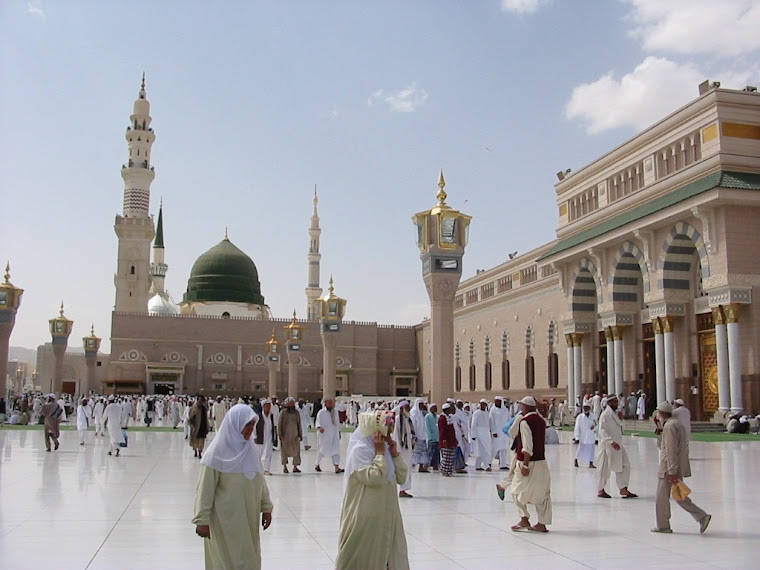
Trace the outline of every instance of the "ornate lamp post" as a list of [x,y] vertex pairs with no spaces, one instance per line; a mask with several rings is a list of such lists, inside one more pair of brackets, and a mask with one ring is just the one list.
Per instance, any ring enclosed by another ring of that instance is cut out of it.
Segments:
[[277,339],[275,330],[273,328],[270,340],[267,343],[267,362],[269,375],[268,380],[269,380],[268,387],[269,396],[277,396],[277,384],[278,374],[280,370],[280,363],[279,346],[280,344]]
[[19,307],[24,290],[16,287],[10,282],[9,263],[6,266],[5,280],[0,285],[0,395],[7,396],[9,391],[7,370],[9,346],[9,339],[15,323],[16,314]]
[[317,301],[320,321],[320,332],[323,344],[323,398],[334,398],[336,394],[335,382],[336,378],[336,348],[347,301],[334,295],[333,279],[331,275],[329,283],[328,295]]
[[52,338],[52,342],[55,359],[55,370],[53,388],[53,392],[60,393],[62,390],[63,376],[63,365],[64,357],[68,342],[73,326],[73,322],[64,316],[64,306],[62,301],[59,316],[49,320],[49,327]]
[[431,209],[417,213],[411,218],[417,229],[417,242],[420,252],[423,278],[431,303],[430,316],[431,360],[430,395],[431,401],[444,401],[448,397],[452,396],[455,390],[453,360],[454,356],[453,301],[462,273],[462,260],[468,239],[468,231],[471,217],[452,208],[446,204],[445,180],[441,171],[439,176],[437,198],[439,202]]
[[300,345],[303,338],[303,333],[304,327],[298,324],[296,316],[296,312],[294,309],[292,321],[284,327],[286,334],[286,347],[288,358],[288,397],[298,398],[298,354],[300,351]]
[[96,383],[95,374],[95,370],[98,352],[101,344],[101,338],[94,335],[94,325],[92,325],[90,335],[83,338],[83,346],[85,353],[85,357],[87,368],[87,376],[85,386],[81,387],[81,392],[86,395],[94,388]]

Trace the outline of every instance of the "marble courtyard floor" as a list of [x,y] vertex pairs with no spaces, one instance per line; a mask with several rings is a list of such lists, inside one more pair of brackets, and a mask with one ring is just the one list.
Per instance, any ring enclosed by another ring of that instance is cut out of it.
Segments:
[[[562,445],[547,447],[555,518],[548,534],[510,532],[509,526],[519,519],[512,503],[499,501],[493,488],[501,473],[474,472],[445,480],[437,474],[414,474],[411,488],[415,497],[401,502],[412,568],[574,568],[740,569],[760,567],[760,442],[692,443],[693,500],[714,517],[707,533],[700,536],[696,522],[674,504],[671,535],[653,534],[657,457],[655,439],[625,437],[633,468],[630,489],[641,496],[635,500],[596,499],[596,472],[586,468],[574,469],[570,433],[560,433]],[[129,447],[120,458],[108,457],[106,440],[88,432],[86,446],[79,447],[76,431],[63,431],[59,452],[45,453],[41,430],[0,430],[0,568],[104,569],[169,568],[198,569],[203,567],[202,542],[194,533],[191,520],[198,465],[180,432],[131,431]],[[343,479],[326,469],[328,461],[323,461],[323,474],[313,472],[314,449],[302,453],[304,474],[282,475],[277,452],[273,461],[274,475],[267,478],[275,507],[272,527],[262,534],[263,568],[332,569],[336,554]],[[343,433],[344,452],[348,437]]]

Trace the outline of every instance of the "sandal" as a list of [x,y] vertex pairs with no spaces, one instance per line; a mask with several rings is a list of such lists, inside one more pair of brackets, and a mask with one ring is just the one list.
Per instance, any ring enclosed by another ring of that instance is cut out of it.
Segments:
[[537,528],[537,526],[533,525],[535,526],[531,526],[527,527],[529,531],[545,533],[547,533],[550,531],[545,527],[542,529]]

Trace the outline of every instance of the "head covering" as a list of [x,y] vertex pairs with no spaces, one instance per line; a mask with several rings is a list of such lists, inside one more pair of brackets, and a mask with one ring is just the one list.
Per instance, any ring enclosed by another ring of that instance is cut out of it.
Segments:
[[50,393],[48,396],[49,399],[53,399],[54,401],[56,399],[56,395],[54,393]]
[[115,396],[114,395],[110,395],[108,398],[109,401],[113,401],[115,400]]
[[372,436],[377,431],[384,435],[388,435],[388,422],[393,420],[393,413],[386,411],[370,411],[359,414],[358,418],[359,424],[358,429],[361,433],[362,437]]
[[424,398],[417,398],[415,401],[410,413],[410,417],[416,436],[420,439],[427,441],[427,431],[425,425],[425,413],[420,408],[420,404],[424,403]]
[[398,403],[398,407],[402,407],[410,405],[410,403],[408,400],[404,399]]
[[536,399],[531,396],[526,396],[520,400],[520,404],[521,403],[528,406],[535,407],[536,407]]
[[[374,429],[370,435],[363,436],[361,427],[362,423],[361,416],[371,416],[373,423],[375,420],[375,413],[365,413],[360,415],[360,428],[354,431],[349,440],[346,454],[344,483],[344,490],[348,480],[355,471],[371,465],[376,454],[374,444]],[[386,469],[386,477],[389,482],[395,485],[396,481],[395,472],[395,465],[386,444],[384,454]],[[370,421],[368,418],[363,421],[366,422]],[[385,417],[388,412],[384,414],[380,413]]]
[[436,403],[430,403],[429,402],[428,407],[429,410],[433,408],[434,407],[438,407]]
[[455,400],[452,398],[447,398],[447,402],[450,403],[455,403]]
[[502,396],[495,396],[494,400],[497,401],[504,401],[504,397]]
[[204,454],[201,463],[211,468],[224,473],[242,473],[249,479],[253,479],[257,473],[262,473],[262,468],[259,450],[252,440],[245,440],[241,432],[247,423],[254,419],[258,420],[258,417],[250,407],[244,404],[236,404],[226,414],[217,434]]
[[673,409],[672,405],[668,402],[667,401],[663,401],[657,405],[657,410],[664,413],[668,414],[672,414],[673,410]]
[[452,407],[450,402],[447,402],[443,404],[442,408],[443,410],[450,409]]
[[613,393],[608,396],[608,402],[614,399],[614,400],[618,400],[618,396],[617,395]]
[[487,399],[483,398],[481,399],[480,399],[479,403],[486,403],[486,404],[488,403]]
[[684,406],[684,401],[681,399],[676,399],[675,402],[675,404],[678,404],[680,406]]

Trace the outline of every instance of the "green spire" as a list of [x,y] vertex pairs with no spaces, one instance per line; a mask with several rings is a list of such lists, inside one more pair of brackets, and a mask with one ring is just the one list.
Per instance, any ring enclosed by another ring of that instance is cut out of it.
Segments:
[[159,211],[154,244],[154,247],[164,248],[163,226],[162,219],[162,202],[161,200]]

